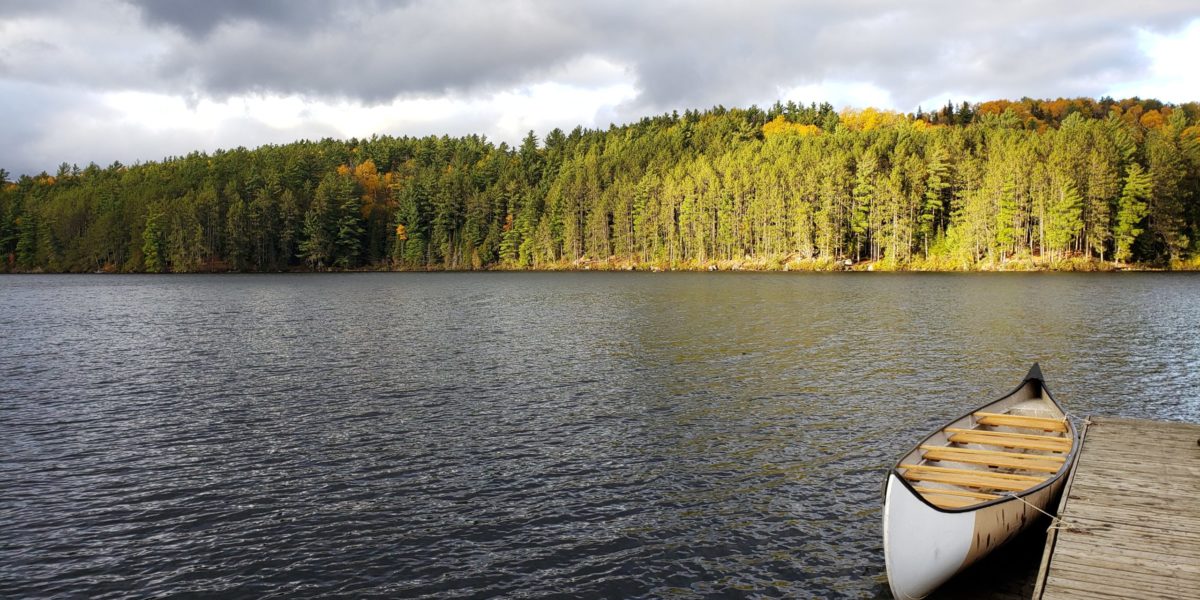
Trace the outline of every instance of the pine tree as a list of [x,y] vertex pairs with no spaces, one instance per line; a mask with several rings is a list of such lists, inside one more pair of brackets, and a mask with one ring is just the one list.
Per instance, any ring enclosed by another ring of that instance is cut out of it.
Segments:
[[948,159],[948,153],[942,145],[938,144],[934,146],[929,155],[928,173],[925,185],[926,190],[921,207],[919,218],[919,229],[924,254],[928,258],[931,242],[936,234],[941,229],[940,224],[945,208],[947,191],[950,186],[950,177]]
[[143,231],[142,240],[143,267],[145,272],[152,273],[160,273],[164,270],[163,235],[159,222],[161,215],[157,213],[151,213],[147,218]]
[[362,249],[362,238],[364,230],[359,198],[353,192],[350,182],[343,180],[338,190],[341,201],[338,208],[338,217],[336,225],[335,250],[335,264],[342,268],[350,268],[358,266]]
[[286,267],[295,255],[296,247],[296,241],[299,237],[299,230],[303,223],[300,208],[295,195],[290,189],[285,189],[281,195],[278,206],[279,231],[278,242],[278,255],[281,267]]
[[1074,181],[1069,178],[1063,178],[1058,184],[1051,197],[1047,207],[1046,242],[1048,248],[1052,254],[1068,249],[1073,239],[1078,235],[1082,228],[1082,210],[1083,200]]
[[237,271],[244,270],[248,267],[249,255],[250,226],[248,221],[246,205],[239,194],[232,192],[226,215],[225,237],[226,241],[226,255],[232,269]]
[[330,206],[330,194],[323,189],[328,178],[322,182],[311,206],[305,214],[301,240],[299,245],[300,255],[312,268],[321,269],[331,264],[334,252],[334,233],[332,229],[332,210]]
[[853,247],[856,261],[861,260],[861,252],[864,242],[869,241],[871,226],[869,217],[876,191],[875,178],[877,167],[875,156],[869,156],[858,162],[856,170],[855,182],[852,194],[853,200],[853,208],[851,213],[850,230],[853,235]]
[[1117,261],[1123,262],[1130,259],[1134,242],[1143,230],[1141,225],[1147,214],[1147,200],[1151,194],[1152,182],[1148,173],[1138,163],[1133,163],[1128,168],[1122,193],[1118,201],[1116,221],[1113,232],[1115,250],[1114,257]]

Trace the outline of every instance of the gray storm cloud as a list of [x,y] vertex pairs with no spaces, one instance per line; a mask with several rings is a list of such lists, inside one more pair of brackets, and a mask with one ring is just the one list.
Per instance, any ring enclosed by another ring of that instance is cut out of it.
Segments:
[[[868,84],[884,91],[897,109],[910,110],[926,99],[1097,95],[1146,75],[1148,58],[1138,44],[1142,32],[1173,33],[1200,17],[1195,0],[1095,1],[1082,5],[1064,0],[997,2],[847,0],[732,2],[716,1],[410,0],[344,0],[335,4],[316,0],[8,0],[0,10],[0,89],[26,89],[26,97],[4,101],[11,121],[44,121],[48,106],[86,112],[95,108],[87,103],[108,91],[130,91],[219,100],[248,94],[304,96],[309,99],[384,104],[399,98],[470,99],[545,81],[586,80],[570,71],[594,58],[619,66],[637,96],[604,114],[628,118],[675,109],[771,102],[793,87],[835,82]],[[4,132],[0,163],[19,169],[39,133],[36,126]]]
[[404,95],[463,93],[513,85],[541,77],[547,70],[583,55],[601,56],[627,66],[636,79],[643,108],[657,109],[745,103],[769,98],[781,88],[832,79],[870,82],[888,91],[900,107],[945,91],[974,95],[1087,94],[1107,79],[1132,76],[1144,68],[1145,59],[1137,47],[1136,30],[1165,30],[1200,15],[1195,2],[1091,2],[1083,9],[1070,2],[842,2],[566,2],[550,0],[343,2],[333,12],[318,2],[202,2],[148,0],[137,3],[147,24],[175,28],[189,34],[165,55],[160,74],[164,79],[181,76],[204,93],[223,94],[264,91],[384,101]]

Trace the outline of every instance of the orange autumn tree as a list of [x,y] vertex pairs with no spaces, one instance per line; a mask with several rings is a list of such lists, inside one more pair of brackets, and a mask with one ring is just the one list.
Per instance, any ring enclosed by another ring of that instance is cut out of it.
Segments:
[[1157,110],[1150,110],[1141,115],[1139,122],[1144,128],[1148,130],[1161,128],[1165,122],[1164,115]]

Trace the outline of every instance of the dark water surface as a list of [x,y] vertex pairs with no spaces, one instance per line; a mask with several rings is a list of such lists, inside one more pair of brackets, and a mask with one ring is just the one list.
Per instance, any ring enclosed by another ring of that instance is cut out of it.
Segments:
[[0,597],[142,597],[186,594],[264,597],[514,597],[887,596],[880,535],[880,490],[884,469],[925,431],[1011,389],[1037,359],[1059,399],[1075,412],[1200,422],[1200,276],[1164,274],[1069,275],[517,274],[224,275],[220,276],[0,276]]

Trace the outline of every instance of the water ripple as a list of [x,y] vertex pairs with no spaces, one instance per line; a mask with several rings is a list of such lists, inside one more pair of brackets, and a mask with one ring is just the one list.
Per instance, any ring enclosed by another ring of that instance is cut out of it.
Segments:
[[881,472],[918,434],[1010,388],[1033,360],[1041,360],[1055,392],[1075,412],[1200,421],[1199,278],[1192,276],[829,276],[663,274],[363,274],[318,276],[0,277],[0,597],[84,596],[98,598],[165,596],[482,598],[487,597],[873,597],[886,595],[878,527]]

